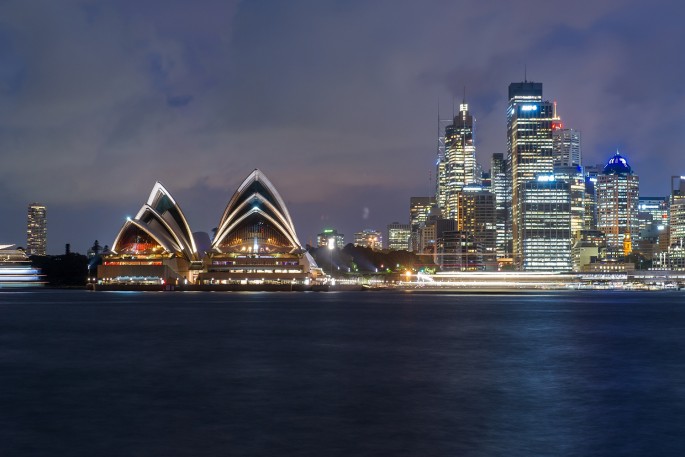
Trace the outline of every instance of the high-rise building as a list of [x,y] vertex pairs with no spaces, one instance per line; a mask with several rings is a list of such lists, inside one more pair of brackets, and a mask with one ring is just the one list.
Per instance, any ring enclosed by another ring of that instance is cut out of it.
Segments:
[[534,180],[527,181],[520,186],[520,212],[522,221],[520,234],[523,264],[522,269],[526,271],[544,271],[564,272],[572,270],[571,247],[571,195],[569,182],[561,180],[556,180],[553,174],[547,175],[541,174]]
[[382,236],[379,231],[368,229],[361,231],[354,234],[354,246],[368,247],[374,250],[382,250]]
[[[639,197],[638,209],[639,213],[646,213],[651,215],[651,221],[658,226],[669,226],[669,199],[664,197],[643,197]],[[641,226],[640,230],[647,228]]]
[[671,181],[670,211],[669,218],[669,228],[668,266],[670,270],[685,271],[685,176],[672,176]]
[[398,222],[394,222],[387,226],[387,247],[391,250],[409,250],[410,246],[411,228],[410,224],[401,224]]
[[459,231],[445,231],[438,240],[438,263],[442,271],[480,271],[485,270],[482,251],[482,244],[475,241],[473,236],[465,232]]
[[598,229],[607,235],[607,258],[617,258],[632,252],[631,242],[633,238],[637,237],[639,230],[638,218],[639,188],[639,178],[633,172],[626,159],[618,153],[612,156],[597,179],[596,191],[597,199]]
[[497,235],[496,250],[498,258],[511,258],[511,224],[510,220],[511,206],[511,185],[507,168],[507,162],[503,154],[499,153],[495,153],[492,157],[491,166],[491,175],[492,185],[491,189],[495,196],[496,212],[496,225]]
[[669,239],[669,245],[685,248],[685,176],[673,176],[671,179],[671,192],[670,201],[669,228],[670,232]]
[[602,173],[604,165],[597,165],[583,166],[585,177],[585,187],[584,210],[585,215],[584,230],[593,231],[597,230],[597,205],[596,190],[597,176]]
[[432,197],[410,197],[410,209],[409,220],[412,234],[410,242],[411,250],[415,252],[419,251],[420,238],[419,231],[421,225],[425,223],[432,209],[436,204],[436,198]]
[[467,234],[473,242],[480,245],[481,261],[480,269],[497,270],[496,253],[497,238],[496,221],[496,206],[494,194],[479,187],[470,187],[466,186],[459,194],[458,203],[457,231]]
[[317,235],[317,247],[325,247],[329,246],[329,240],[332,239],[334,240],[334,246],[341,249],[345,246],[344,234],[339,234],[336,229],[327,228]]
[[568,182],[570,187],[571,207],[571,231],[573,239],[578,239],[580,232],[585,228],[585,179],[582,167],[578,165],[569,166],[561,165],[558,166],[554,165],[554,175],[556,180],[562,180]]
[[31,203],[28,207],[27,234],[27,255],[46,255],[47,237],[47,227],[46,206],[39,203]]
[[464,101],[460,106],[459,112],[453,119],[452,123],[445,128],[445,170],[444,189],[439,193],[444,196],[444,206],[441,206],[442,214],[444,218],[456,219],[458,194],[466,186],[480,183],[481,177],[481,172],[476,162],[474,139],[474,122],[468,108],[468,104]]
[[553,140],[554,162],[554,166],[578,166],[582,164],[581,159],[581,136],[579,131],[573,129],[563,128],[559,123],[559,128],[553,128]]
[[557,121],[553,104],[542,99],[542,83],[526,82],[509,84],[509,102],[507,112],[507,138],[512,187],[512,223],[513,255],[515,264],[521,269],[524,265],[523,230],[524,212],[527,207],[521,200],[521,195],[527,182],[534,181],[537,175],[543,174],[550,175],[553,171],[553,141],[552,137],[553,123]]

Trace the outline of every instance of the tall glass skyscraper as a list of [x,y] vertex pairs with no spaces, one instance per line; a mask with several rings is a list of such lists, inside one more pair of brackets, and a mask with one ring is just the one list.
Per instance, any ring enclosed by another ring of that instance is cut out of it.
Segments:
[[673,176],[671,179],[671,190],[669,214],[669,227],[670,231],[669,242],[670,246],[677,246],[681,248],[685,248],[685,176]]
[[507,111],[507,139],[509,159],[511,170],[512,200],[512,223],[513,255],[515,264],[520,268],[524,267],[523,234],[524,212],[527,207],[522,203],[521,194],[525,185],[528,181],[535,180],[537,175],[544,174],[553,174],[553,141],[552,134],[555,117],[553,104],[542,99],[542,83],[526,82],[509,84],[509,103]]
[[445,164],[443,188],[444,202],[441,208],[443,217],[456,220],[458,196],[465,186],[481,183],[475,156],[474,133],[474,122],[468,108],[468,104],[464,101],[460,106],[459,112],[453,119],[452,123],[445,128]]
[[510,221],[511,203],[511,185],[507,168],[507,161],[502,153],[496,153],[492,155],[491,168],[491,179],[492,183],[491,190],[495,195],[496,234],[496,246],[497,258],[510,258],[511,254],[511,225]]
[[47,235],[47,227],[46,206],[39,203],[31,203],[28,208],[27,229],[27,255],[46,255]]
[[639,178],[633,172],[627,161],[617,152],[608,162],[605,166],[602,173],[597,177],[596,192],[597,201],[598,229],[607,235],[607,257],[617,258],[630,253],[632,239],[637,237],[639,233],[638,208],[639,198]]
[[581,149],[581,136],[579,131],[572,129],[564,128],[560,126],[553,129],[553,140],[554,162],[554,166],[577,166],[582,164]]
[[520,199],[522,220],[521,241],[523,263],[522,269],[526,271],[546,271],[567,272],[572,270],[571,253],[571,187],[567,181],[556,180],[554,175],[540,175],[534,180],[530,180],[521,185]]

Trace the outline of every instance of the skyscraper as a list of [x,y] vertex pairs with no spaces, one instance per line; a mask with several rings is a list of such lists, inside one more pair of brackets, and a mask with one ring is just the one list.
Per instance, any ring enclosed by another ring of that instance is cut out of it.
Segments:
[[496,246],[497,258],[509,258],[511,255],[511,225],[510,221],[511,203],[511,187],[508,173],[507,172],[507,162],[502,153],[496,153],[492,155],[491,168],[491,179],[492,183],[491,190],[495,196],[495,208],[497,239]]
[[556,180],[554,175],[540,175],[534,180],[530,180],[521,185],[520,199],[521,205],[520,212],[522,216],[521,233],[521,243],[523,264],[522,269],[528,271],[550,271],[563,272],[572,270],[571,251],[571,196],[569,182],[561,180]]
[[527,181],[535,180],[537,175],[543,174],[550,175],[553,171],[553,145],[552,134],[555,117],[553,104],[542,99],[542,83],[524,81],[519,83],[510,83],[509,88],[509,103],[507,111],[507,139],[509,159],[511,170],[512,200],[512,230],[514,263],[521,269],[524,263],[523,240],[523,227],[525,206],[522,201],[521,194]]
[[480,244],[481,260],[480,269],[496,270],[496,249],[497,239],[495,194],[476,186],[475,186],[473,187],[465,187],[458,197],[458,207],[457,230],[471,237],[474,243]]
[[47,235],[46,206],[39,203],[31,203],[28,208],[27,233],[27,255],[46,255]]
[[668,264],[670,269],[682,271],[685,270],[685,176],[672,176],[671,181],[670,211],[669,218],[669,233]]
[[436,199],[432,197],[410,197],[410,209],[409,220],[411,228],[410,250],[416,252],[419,250],[420,240],[419,232],[421,225],[425,223],[432,209],[436,204]]
[[571,233],[574,240],[580,238],[580,232],[584,229],[585,223],[585,179],[582,167],[578,165],[569,166],[563,165],[554,165],[554,175],[556,180],[561,180],[565,181],[569,184],[569,188],[571,201]]
[[579,131],[561,127],[561,124],[556,124],[553,130],[553,140],[554,162],[554,166],[577,166],[582,164],[581,159],[581,136]]
[[671,194],[670,199],[669,224],[670,235],[669,246],[678,246],[685,249],[685,176],[673,176],[671,179]]
[[626,159],[617,152],[609,160],[603,170],[602,174],[598,175],[596,187],[598,224],[598,229],[607,235],[607,257],[616,258],[630,253],[632,249],[630,245],[633,237],[637,237],[639,231],[638,214],[639,192],[639,178],[633,172]]
[[443,218],[456,219],[458,195],[465,186],[480,183],[479,169],[476,162],[474,141],[473,118],[468,109],[468,105],[465,100],[460,106],[459,112],[453,119],[452,123],[445,128],[445,172],[444,192],[440,192],[444,197],[444,205],[441,209]]

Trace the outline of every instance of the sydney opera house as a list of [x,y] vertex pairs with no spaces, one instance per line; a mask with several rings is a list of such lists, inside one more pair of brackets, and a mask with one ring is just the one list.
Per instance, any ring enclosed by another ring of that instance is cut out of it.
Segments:
[[323,273],[309,254],[301,247],[292,221],[284,202],[277,190],[261,171],[255,169],[241,184],[228,203],[219,222],[214,238],[208,246],[191,229],[180,207],[165,187],[159,182],[155,184],[148,199],[134,218],[129,218],[120,230],[109,253],[98,268],[97,289],[141,289],[176,288],[188,290],[249,290],[253,289],[304,290],[323,280]]

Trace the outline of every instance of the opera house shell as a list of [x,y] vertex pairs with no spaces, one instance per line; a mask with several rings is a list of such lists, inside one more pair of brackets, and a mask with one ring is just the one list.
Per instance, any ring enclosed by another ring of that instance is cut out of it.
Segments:
[[112,245],[112,252],[103,258],[103,263],[98,268],[98,286],[161,286],[191,289],[226,290],[263,288],[291,289],[305,287],[322,274],[312,258],[301,246],[289,213],[280,194],[261,171],[255,169],[241,184],[228,203],[220,221],[209,251],[198,252],[197,243],[182,210],[161,183],[156,183],[147,201],[135,217],[126,221]]

